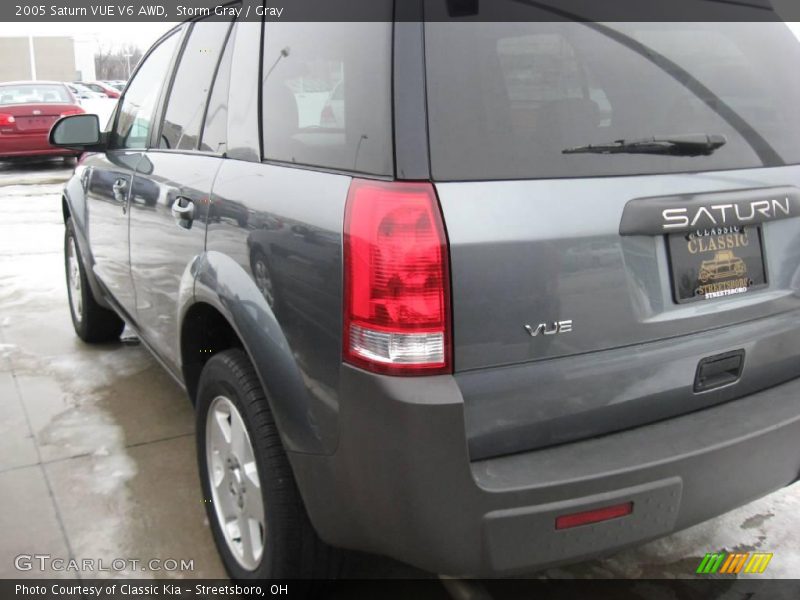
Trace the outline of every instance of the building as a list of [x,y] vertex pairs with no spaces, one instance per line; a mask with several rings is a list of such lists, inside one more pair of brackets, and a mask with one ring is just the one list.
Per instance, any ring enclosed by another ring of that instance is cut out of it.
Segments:
[[32,79],[66,81],[95,80],[94,56],[95,44],[93,40],[70,36],[0,36],[0,56],[5,57],[0,63],[0,81],[27,80]]

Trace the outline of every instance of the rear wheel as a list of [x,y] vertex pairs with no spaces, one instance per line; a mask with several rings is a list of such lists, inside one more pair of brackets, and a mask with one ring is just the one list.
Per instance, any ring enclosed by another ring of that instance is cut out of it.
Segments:
[[66,222],[65,241],[65,265],[68,295],[71,317],[76,334],[84,341],[88,343],[96,343],[112,341],[118,339],[124,327],[124,323],[116,313],[99,305],[95,299],[87,279],[77,242],[73,223],[71,218]]
[[249,360],[243,351],[235,349],[224,351],[212,357],[203,369],[198,387],[197,408],[197,451],[205,504],[215,541],[228,573],[235,580],[261,578],[323,578],[336,576],[340,562],[338,552],[320,540],[308,518],[264,392]]

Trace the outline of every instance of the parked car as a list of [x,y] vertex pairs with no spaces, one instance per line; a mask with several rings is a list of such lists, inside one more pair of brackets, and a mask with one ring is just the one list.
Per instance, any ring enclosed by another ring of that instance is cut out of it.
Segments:
[[110,81],[106,81],[102,83],[104,83],[120,92],[123,91],[125,86],[127,82],[126,81],[118,80],[114,80]]
[[117,89],[103,82],[97,81],[90,82],[73,82],[73,84],[80,85],[89,89],[90,90],[103,95],[109,98],[116,99],[120,97],[120,90]]
[[65,84],[76,98],[82,101],[85,100],[95,100],[108,98],[105,93],[97,92],[89,88],[82,84],[73,82]]
[[[119,102],[108,131],[100,132],[95,116],[66,117],[55,125],[51,137],[66,149],[89,151],[64,189],[66,267],[72,320],[78,336],[89,343],[116,340],[126,321],[186,391],[196,410],[197,450],[204,504],[224,564],[233,579],[326,576],[337,573],[342,548],[384,554],[433,572],[454,575],[511,575],[580,559],[656,538],[732,509],[797,480],[800,468],[800,90],[798,41],[782,22],[587,23],[529,18],[534,8],[514,1],[519,20],[500,23],[465,18],[425,22],[285,23],[228,23],[200,20],[171,29],[143,58]],[[698,266],[727,244],[733,229],[749,283],[729,290],[722,279],[698,286]],[[342,119],[300,118],[298,94],[331,92],[343,88]],[[146,180],[156,203],[131,202],[132,192]],[[447,14],[445,0],[426,0],[426,14]]]
[[51,146],[48,140],[48,134],[52,125],[63,116],[84,113],[76,99],[64,85],[56,82],[37,81],[0,82],[0,160],[45,156],[62,156],[69,161],[81,153],[72,150]]

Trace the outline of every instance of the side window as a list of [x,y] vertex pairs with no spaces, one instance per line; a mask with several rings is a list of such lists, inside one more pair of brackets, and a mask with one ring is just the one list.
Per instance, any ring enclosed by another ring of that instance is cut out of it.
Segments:
[[266,24],[263,62],[263,154],[268,159],[352,171],[384,175],[392,174],[391,103],[391,24],[378,22],[352,23],[268,23]]
[[180,60],[167,102],[165,116],[158,143],[158,148],[192,150],[197,149],[203,117],[214,75],[227,33],[231,25],[230,21],[203,21],[194,24]]
[[227,135],[228,107],[229,88],[234,40],[237,26],[234,26],[228,41],[220,63],[209,100],[200,146],[200,150],[209,152],[222,153],[226,151]]
[[144,149],[147,145],[152,125],[154,110],[171,62],[179,36],[176,31],[162,42],[148,55],[128,86],[119,108],[119,114],[113,134],[112,148]]

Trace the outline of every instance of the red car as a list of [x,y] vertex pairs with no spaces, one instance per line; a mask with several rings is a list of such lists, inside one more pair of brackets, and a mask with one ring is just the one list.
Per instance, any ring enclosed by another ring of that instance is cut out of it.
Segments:
[[61,117],[85,112],[78,104],[76,99],[62,82],[22,81],[0,83],[0,160],[19,157],[44,156],[63,156],[67,158],[80,155],[73,150],[53,147],[48,143],[48,136],[51,126]]
[[117,99],[120,97],[120,91],[102,82],[96,81],[90,82],[77,82],[79,83],[95,92],[105,94],[108,98]]

